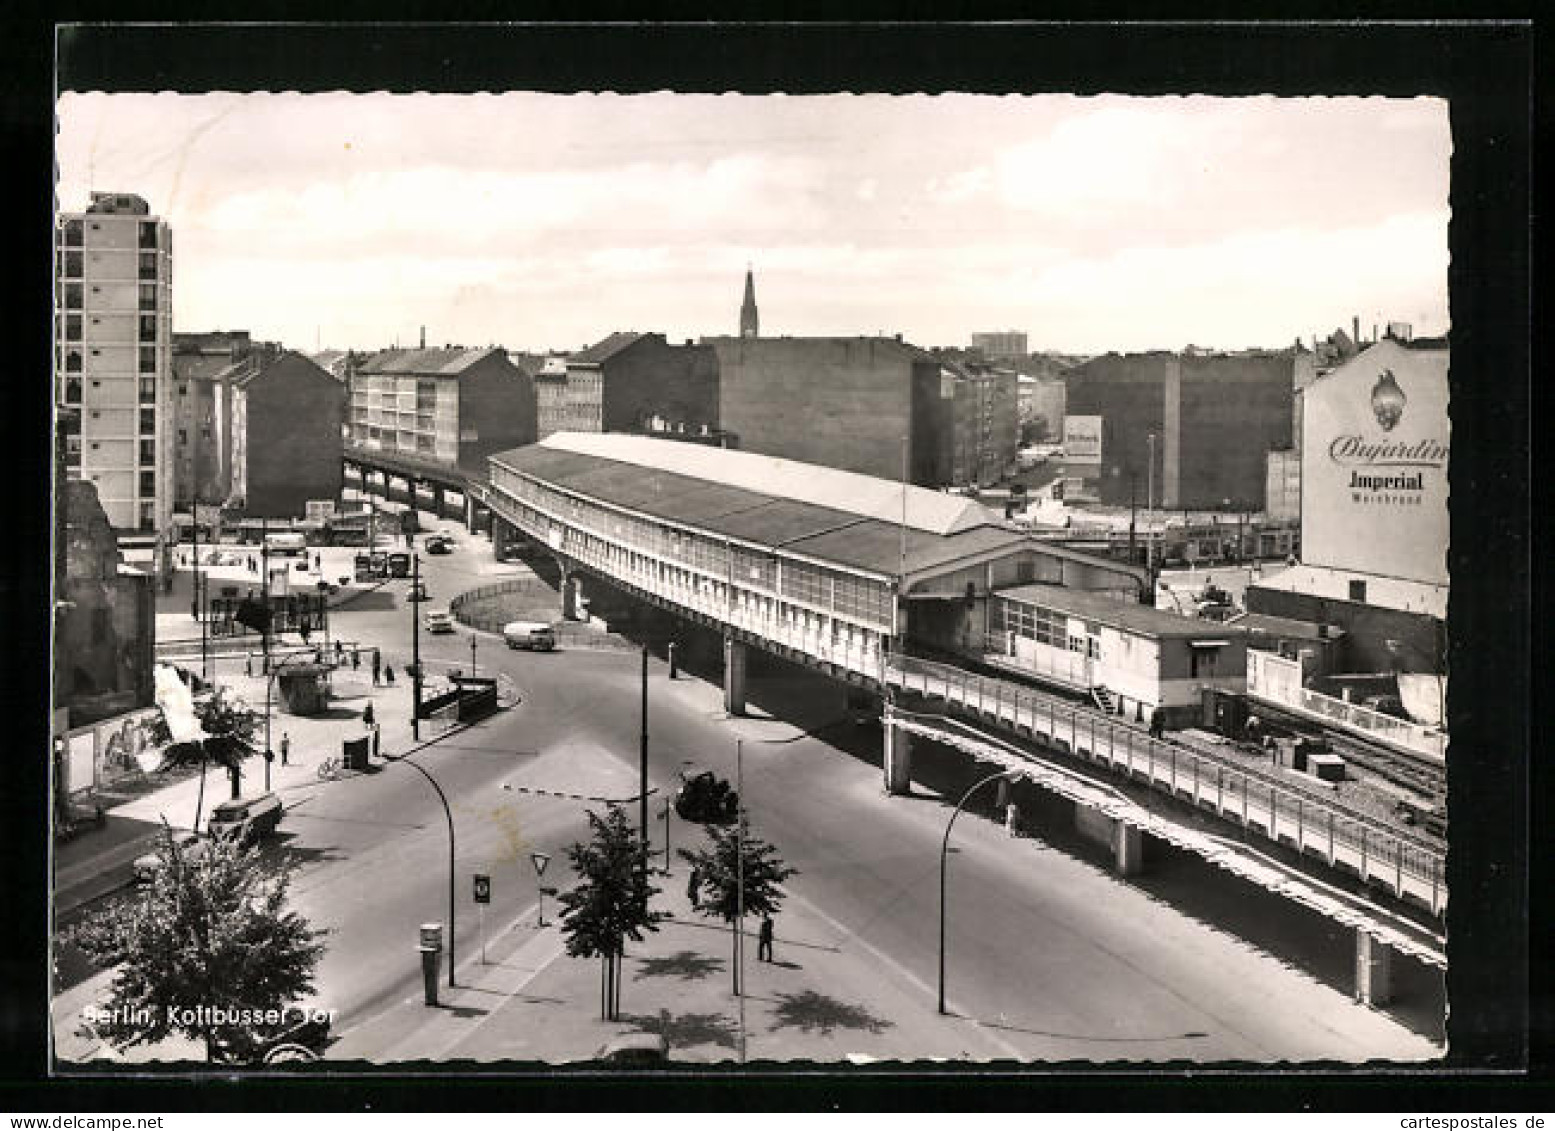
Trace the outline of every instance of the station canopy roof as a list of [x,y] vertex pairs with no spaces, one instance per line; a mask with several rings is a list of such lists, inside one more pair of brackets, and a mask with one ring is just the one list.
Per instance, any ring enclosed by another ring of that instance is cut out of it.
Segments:
[[1022,533],[1000,526],[998,514],[971,500],[855,473],[753,453],[635,435],[560,432],[536,444],[494,455],[492,462],[587,498],[748,543],[891,577],[902,573],[905,492],[906,572],[915,573],[1006,547],[1016,551],[1028,541]]

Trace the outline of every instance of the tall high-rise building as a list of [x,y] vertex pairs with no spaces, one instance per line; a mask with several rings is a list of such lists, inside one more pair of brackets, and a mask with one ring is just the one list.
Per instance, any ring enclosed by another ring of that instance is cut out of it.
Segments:
[[759,337],[759,325],[758,314],[754,292],[753,275],[748,267],[745,283],[744,295],[740,312],[740,331],[739,336],[743,339],[753,339]]
[[138,195],[94,192],[86,212],[60,214],[56,231],[56,403],[78,411],[79,432],[63,437],[67,478],[93,483],[108,521],[117,533],[159,537],[170,532],[174,490],[174,408],[171,356],[171,230]]

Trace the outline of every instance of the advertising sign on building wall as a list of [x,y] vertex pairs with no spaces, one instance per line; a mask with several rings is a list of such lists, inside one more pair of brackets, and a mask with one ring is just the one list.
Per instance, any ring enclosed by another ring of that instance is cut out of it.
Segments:
[[1065,415],[1064,420],[1063,448],[1066,462],[1100,464],[1102,460],[1102,417],[1098,415]]
[[1449,419],[1447,374],[1449,355],[1446,349],[1416,350],[1385,340],[1312,384],[1305,393],[1301,482],[1303,559],[1309,564],[1434,584],[1447,584]]

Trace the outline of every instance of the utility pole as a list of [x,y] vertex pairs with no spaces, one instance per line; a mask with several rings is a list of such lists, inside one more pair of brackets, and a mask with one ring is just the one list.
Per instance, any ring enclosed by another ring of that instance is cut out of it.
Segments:
[[1146,511],[1147,573],[1151,590],[1151,603],[1154,604],[1154,588],[1155,584],[1154,565],[1154,555],[1155,535],[1153,523],[1155,434],[1152,432],[1148,434],[1147,489]]
[[419,618],[418,614],[420,586],[419,575],[419,555],[412,553],[412,581],[409,604],[412,622],[412,636],[413,654],[412,665],[413,709],[411,725],[413,739],[419,740],[419,723],[422,693],[422,673],[419,655]]
[[649,857],[648,795],[648,751],[649,745],[648,722],[648,679],[649,657],[648,647],[645,643],[641,649],[640,746],[640,775],[639,794],[640,816],[640,851],[642,872],[645,878],[648,872]]

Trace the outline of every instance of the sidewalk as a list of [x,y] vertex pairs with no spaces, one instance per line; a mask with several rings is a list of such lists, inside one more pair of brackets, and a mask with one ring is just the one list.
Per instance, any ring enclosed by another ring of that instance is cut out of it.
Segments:
[[[678,861],[673,874],[656,880],[662,889],[653,905],[674,915],[626,955],[621,982],[621,1021],[600,1020],[600,962],[566,956],[554,901],[547,902],[547,927],[539,928],[533,906],[501,934],[488,922],[487,963],[476,952],[460,962],[455,989],[446,985],[446,967],[440,974],[438,1007],[425,1006],[419,980],[413,994],[341,1034],[325,1055],[329,1061],[523,1061],[561,1063],[592,1059],[613,1037],[630,1032],[660,1032],[668,1039],[671,1062],[705,1063],[740,1059],[740,1002],[731,987],[732,939],[728,925],[691,912],[685,891],[686,865]],[[990,1029],[962,1017],[937,1015],[934,988],[846,933],[806,902],[790,895],[775,921],[774,962],[756,961],[758,919],[746,919],[745,1060],[844,1062],[848,1061],[1029,1058],[1044,1055],[1039,1041],[1020,1048]],[[418,969],[419,956],[407,946],[406,972]]]

